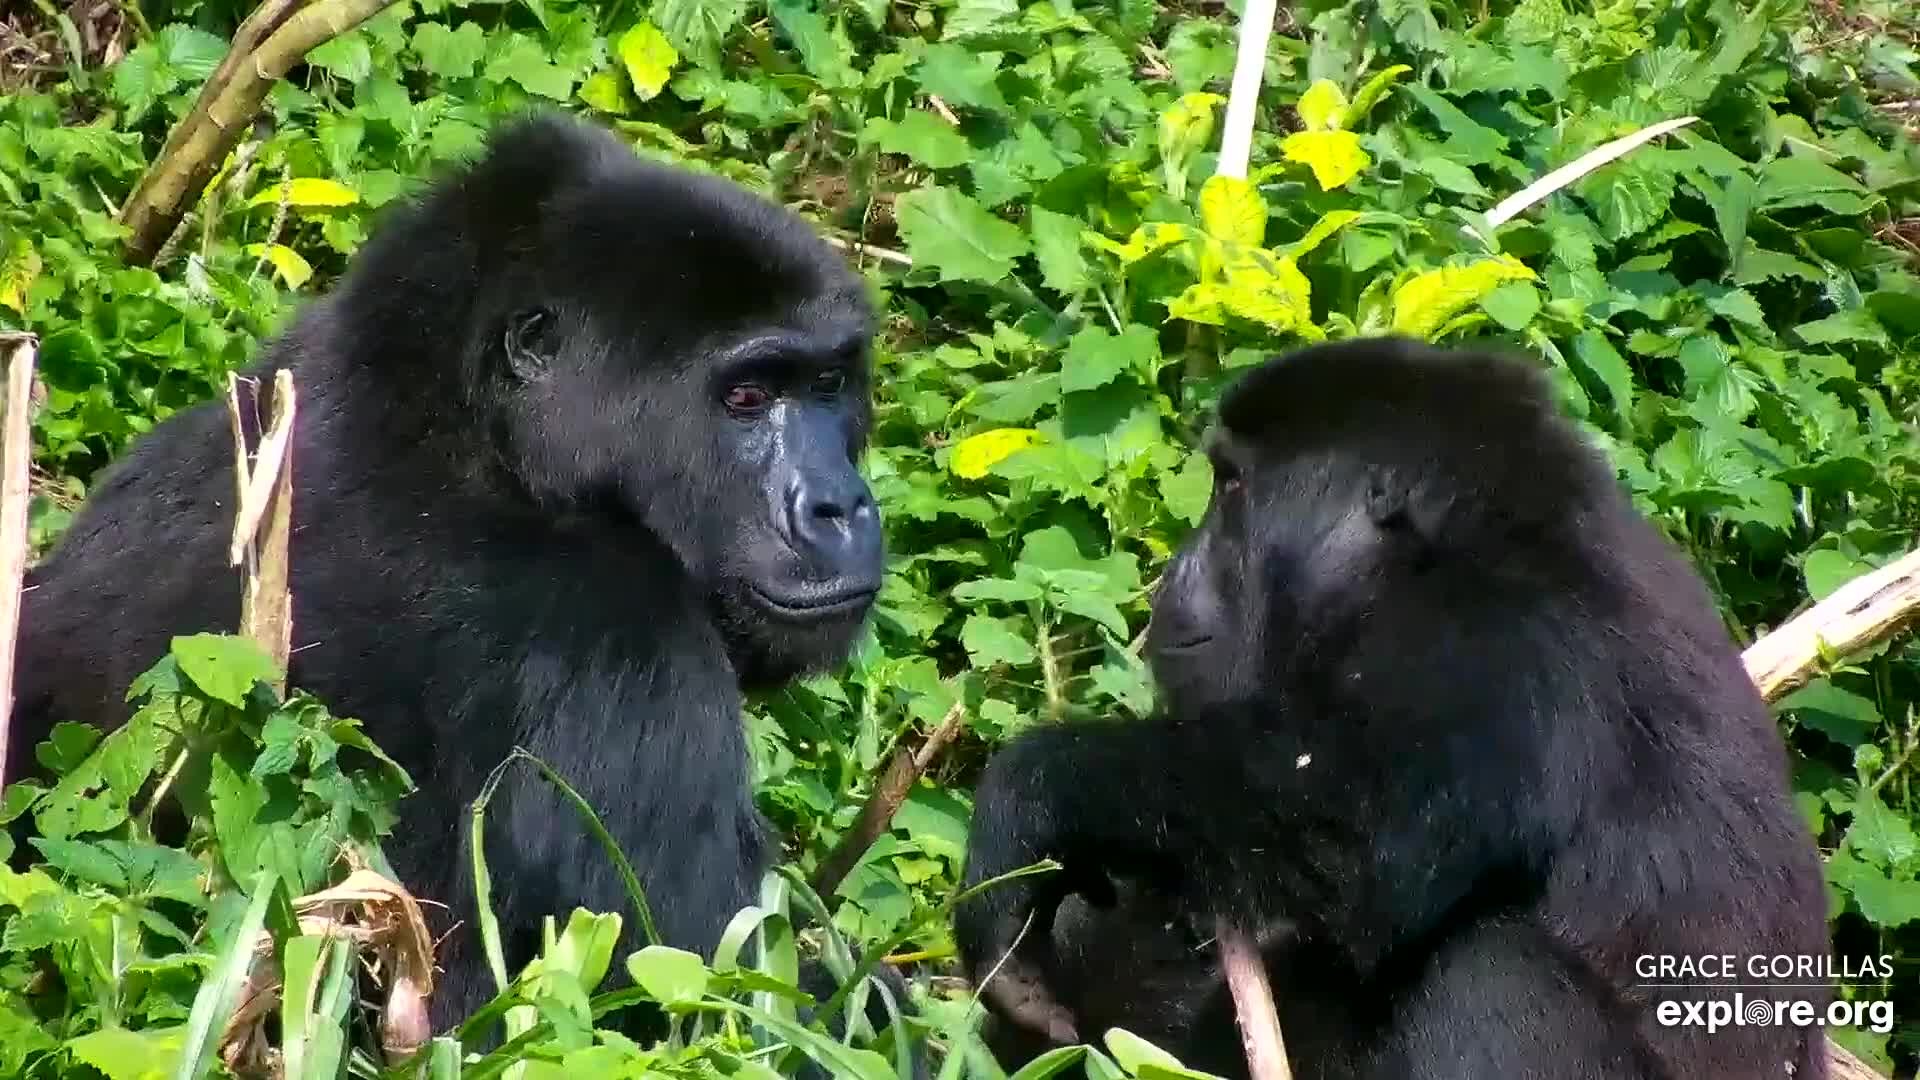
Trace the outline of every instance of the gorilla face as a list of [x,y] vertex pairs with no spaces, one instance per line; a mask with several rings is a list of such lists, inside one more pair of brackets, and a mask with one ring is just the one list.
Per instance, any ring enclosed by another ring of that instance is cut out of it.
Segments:
[[541,501],[637,525],[671,550],[707,602],[743,684],[762,687],[837,663],[849,652],[882,583],[883,551],[878,509],[856,465],[869,428],[871,309],[862,283],[800,219],[729,184],[652,168],[626,158],[579,189],[555,195],[495,301],[503,315],[483,365],[494,377],[495,426],[510,468]]

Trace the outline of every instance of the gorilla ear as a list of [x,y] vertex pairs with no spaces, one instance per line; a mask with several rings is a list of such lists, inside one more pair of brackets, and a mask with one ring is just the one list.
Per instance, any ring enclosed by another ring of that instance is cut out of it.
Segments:
[[549,368],[553,350],[554,322],[552,314],[544,308],[535,308],[518,312],[510,318],[504,335],[503,346],[509,369],[514,377],[523,382],[536,381],[545,375]]

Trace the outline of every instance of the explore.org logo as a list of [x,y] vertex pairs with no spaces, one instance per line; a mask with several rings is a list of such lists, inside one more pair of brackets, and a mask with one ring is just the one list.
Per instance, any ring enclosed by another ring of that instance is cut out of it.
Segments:
[[[1664,991],[1654,1009],[1655,1019],[1664,1026],[1703,1027],[1708,1033],[1731,1027],[1782,1026],[1864,1028],[1876,1034],[1889,1034],[1895,1025],[1891,1000],[1821,1000],[1831,994],[1834,980],[1879,981],[1891,978],[1893,968],[1891,956],[1871,957],[1856,961],[1823,956],[1713,954],[1700,956],[1637,956],[1634,967],[1641,989]],[[1686,991],[1703,991],[1696,997]]]

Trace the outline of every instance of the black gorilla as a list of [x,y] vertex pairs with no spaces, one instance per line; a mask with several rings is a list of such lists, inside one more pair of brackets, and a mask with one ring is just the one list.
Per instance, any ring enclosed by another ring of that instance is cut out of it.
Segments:
[[[435,1026],[463,1016],[493,993],[473,928],[464,809],[515,743],[549,760],[598,810],[639,871],[665,941],[710,955],[731,916],[753,900],[770,852],[750,791],[741,694],[844,659],[881,584],[882,548],[876,509],[855,464],[868,430],[871,310],[863,282],[802,220],[730,183],[647,163],[603,129],[540,115],[497,131],[484,155],[384,221],[332,294],[308,306],[253,371],[291,367],[299,392],[291,563],[297,639],[290,680],[354,717],[418,782],[387,853],[416,893],[452,903],[468,924],[445,947]],[[26,596],[16,724],[29,747],[59,719],[117,725],[129,680],[164,653],[171,634],[233,629],[241,597],[225,554],[232,522],[233,448],[224,406],[214,401],[163,422],[102,480]],[[540,917],[580,906],[625,912],[626,896],[605,854],[554,792],[519,769],[489,811],[489,862],[512,969],[533,957]]]
[[[1148,642],[1167,713],[1151,723],[1052,726],[1021,737],[992,761],[976,795],[968,884],[1052,856],[1065,870],[992,889],[959,912],[960,950],[976,983],[1021,942],[984,994],[1023,1052],[1127,1026],[1206,1070],[1245,1076],[1230,1006],[1206,940],[1221,915],[1261,936],[1296,1077],[1321,1078],[1820,1078],[1827,1072],[1818,1028],[1662,1026],[1653,1007],[1664,999],[1732,998],[1733,990],[1645,988],[1633,965],[1639,955],[1826,955],[1825,902],[1815,847],[1787,795],[1782,741],[1695,572],[1628,502],[1607,462],[1554,409],[1544,378],[1511,360],[1379,339],[1312,348],[1258,367],[1226,395],[1210,450],[1217,482],[1207,517],[1170,566],[1157,595]],[[1745,989],[1746,997],[1825,1002],[1824,990]]]

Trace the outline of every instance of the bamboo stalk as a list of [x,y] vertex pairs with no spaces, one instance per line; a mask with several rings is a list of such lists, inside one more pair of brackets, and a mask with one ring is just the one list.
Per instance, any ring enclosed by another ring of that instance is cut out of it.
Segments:
[[7,355],[6,366],[4,430],[0,434],[0,776],[5,776],[9,729],[13,703],[13,674],[22,602],[22,590],[29,546],[28,525],[30,483],[32,383],[37,356],[37,337],[24,333],[0,333],[0,353]]

